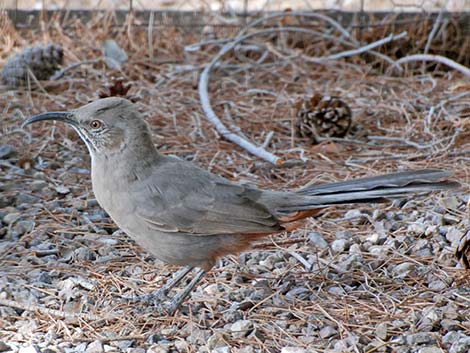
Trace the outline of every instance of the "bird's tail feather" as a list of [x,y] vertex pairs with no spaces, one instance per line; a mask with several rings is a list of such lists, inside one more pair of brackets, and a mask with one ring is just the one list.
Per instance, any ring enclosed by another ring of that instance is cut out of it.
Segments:
[[281,207],[278,211],[284,213],[307,210],[337,204],[341,204],[375,202],[382,202],[397,198],[402,198],[414,194],[419,194],[434,191],[453,189],[461,185],[457,182],[446,179],[451,175],[446,171],[435,169],[422,169],[424,170],[408,171],[373,177],[362,178],[348,181],[324,184],[305,188],[298,191],[297,194],[303,195],[302,202]]

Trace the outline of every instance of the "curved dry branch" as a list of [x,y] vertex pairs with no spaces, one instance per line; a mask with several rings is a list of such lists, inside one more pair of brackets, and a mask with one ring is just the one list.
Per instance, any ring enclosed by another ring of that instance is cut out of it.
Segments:
[[404,63],[415,61],[435,61],[441,63],[454,69],[460,72],[466,76],[470,76],[470,69],[446,57],[438,55],[422,54],[416,54],[414,55],[407,56],[400,59],[395,62],[394,67],[401,69],[400,65]]

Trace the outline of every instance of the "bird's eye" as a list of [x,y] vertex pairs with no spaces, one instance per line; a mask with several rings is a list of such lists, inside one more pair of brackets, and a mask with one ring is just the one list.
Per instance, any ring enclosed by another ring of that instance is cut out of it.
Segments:
[[90,127],[93,129],[98,129],[102,127],[102,122],[99,120],[92,120],[90,123]]

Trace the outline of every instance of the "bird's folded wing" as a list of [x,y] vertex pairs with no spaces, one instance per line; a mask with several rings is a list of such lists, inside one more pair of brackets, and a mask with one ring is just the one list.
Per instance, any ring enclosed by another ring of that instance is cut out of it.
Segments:
[[262,204],[257,201],[261,192],[256,189],[231,183],[224,179],[215,176],[193,166],[186,168],[184,164],[178,164],[170,168],[159,170],[159,174],[145,180],[147,196],[145,204],[139,204],[136,210],[137,215],[149,228],[164,232],[180,232],[198,235],[256,233],[271,233],[282,229],[276,217]]

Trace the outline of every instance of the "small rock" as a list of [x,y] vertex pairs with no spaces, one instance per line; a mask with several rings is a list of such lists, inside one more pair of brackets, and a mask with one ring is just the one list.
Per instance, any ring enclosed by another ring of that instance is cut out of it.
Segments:
[[423,311],[423,317],[428,319],[432,322],[435,322],[441,319],[441,314],[436,308],[432,307],[425,307]]
[[30,220],[21,220],[16,223],[13,229],[18,235],[22,235],[31,232],[34,226],[34,221]]
[[436,340],[432,333],[428,332],[420,332],[418,333],[406,335],[406,342],[408,345],[412,345],[429,344],[435,343]]
[[[128,348],[126,351],[126,353],[146,353],[146,350],[143,348]],[[169,351],[167,347],[167,349],[163,351],[158,351],[158,353],[167,353]]]
[[31,189],[31,190],[36,191],[40,191],[45,188],[48,184],[46,181],[42,180],[33,180],[29,185]]
[[117,341],[113,342],[117,347],[123,351],[127,350],[129,348],[134,344],[134,340],[119,340],[121,341]]
[[123,64],[129,59],[126,53],[117,43],[117,42],[111,39],[106,39],[103,43],[102,47],[106,65],[111,69],[121,69],[122,64]]
[[338,286],[333,286],[329,288],[328,287],[327,292],[330,294],[341,297],[345,295],[346,295],[346,293],[344,289]]
[[192,344],[205,344],[210,336],[210,331],[208,330],[203,330],[198,328],[194,328],[191,333],[187,338],[187,341]]
[[372,244],[376,245],[380,242],[379,241],[380,238],[378,233],[373,233],[368,236],[367,236],[365,240],[368,242],[372,243]]
[[211,353],[229,353],[231,352],[230,347],[226,346],[222,346],[224,347],[218,347],[212,350]]
[[440,291],[445,289],[448,288],[448,284],[441,280],[436,280],[429,282],[428,287],[431,290],[436,291]]
[[31,346],[22,347],[19,349],[19,353],[40,353],[40,351],[33,345],[29,345]]
[[87,200],[79,199],[74,199],[71,203],[71,207],[79,211],[83,211],[87,209],[88,203],[87,205]]
[[224,334],[223,336],[222,332],[215,332],[207,341],[207,346],[209,350],[211,350],[218,347],[225,347],[226,345],[226,343],[224,339]]
[[320,233],[316,232],[310,232],[308,235],[309,242],[320,249],[324,249],[328,247],[328,243],[327,242]]
[[351,239],[353,237],[353,233],[350,231],[337,231],[335,234],[335,238],[338,239]]
[[74,250],[73,254],[74,258],[88,261],[92,261],[96,259],[96,255],[93,251],[86,247],[79,247],[78,249]]
[[348,249],[350,245],[350,241],[346,239],[337,239],[331,243],[331,247],[334,253],[341,253]]
[[246,347],[239,348],[234,350],[234,353],[255,353],[255,351],[253,347],[254,346],[244,346]]
[[103,353],[104,351],[102,342],[99,340],[95,340],[89,344],[86,350],[87,353]]
[[461,202],[457,197],[453,196],[449,197],[447,197],[440,200],[443,207],[449,210],[457,210],[461,203]]
[[443,329],[449,332],[450,331],[456,331],[462,328],[459,321],[450,319],[443,319],[440,324]]
[[253,323],[249,320],[240,320],[232,324],[232,325],[230,329],[234,338],[237,338],[246,337],[248,334],[253,328]]
[[462,332],[456,331],[450,331],[442,337],[442,344],[446,347],[456,342],[461,338],[466,337]]
[[[301,347],[298,347],[293,346],[289,347],[284,347],[281,349],[281,353],[307,353],[307,350]],[[309,352],[311,352],[310,350]]]
[[351,245],[349,249],[349,253],[352,254],[356,254],[358,255],[362,253],[361,246],[358,244],[355,243]]
[[7,145],[0,145],[0,159],[7,159],[12,157],[16,155],[17,153],[14,147],[6,144]]
[[356,209],[351,210],[347,211],[344,217],[347,220],[358,218],[367,218],[367,215],[363,214],[360,210]]
[[337,264],[338,267],[344,272],[345,272],[349,271],[353,269],[362,267],[363,261],[363,259],[361,255],[357,254],[351,254],[345,259]]
[[416,269],[416,264],[414,263],[409,262],[405,262],[395,266],[392,268],[392,272],[394,275],[395,276],[401,278],[406,276],[410,272]]
[[175,347],[178,352],[187,352],[189,351],[189,347],[187,342],[182,339],[179,339],[175,341],[174,344]]
[[426,225],[424,223],[417,221],[408,226],[407,230],[408,232],[419,236],[424,234],[426,229]]
[[80,343],[74,347],[73,348],[73,352],[71,353],[80,352],[85,352],[88,344],[85,342],[81,343]]
[[443,217],[443,223],[446,224],[451,225],[459,223],[461,221],[461,217],[456,216],[451,214],[445,214]]
[[150,345],[156,343],[157,343],[163,339],[162,335],[155,333],[153,333],[149,335],[146,340],[146,343]]
[[9,345],[2,341],[0,341],[0,352],[4,352],[12,350],[11,349],[11,347]]
[[[170,348],[167,344],[155,344],[151,346],[148,348],[147,353],[168,353]],[[135,348],[130,348],[126,351],[129,352],[130,350],[131,349],[137,349]]]
[[38,197],[29,194],[27,193],[21,192],[15,197],[15,201],[17,205],[27,203],[31,204],[37,202],[38,198]]
[[423,347],[418,350],[418,353],[441,353],[443,352],[441,348],[434,346],[430,346],[426,347]]
[[63,185],[58,185],[60,186],[55,187],[56,192],[61,195],[65,195],[69,193],[70,193],[70,189],[67,187]]
[[377,325],[375,331],[377,337],[384,341],[388,338],[388,325],[386,322],[382,322]]
[[218,284],[217,283],[213,283],[208,285],[203,289],[203,292],[209,296],[214,297],[218,294],[219,294]]
[[388,246],[384,245],[371,245],[368,250],[375,258],[379,259],[383,259],[387,258],[389,251],[390,250]]
[[468,353],[470,349],[470,337],[466,336],[461,338],[456,342],[454,342],[451,346],[449,350],[449,353]]
[[335,327],[331,326],[325,326],[327,327],[323,327],[319,332],[319,336],[323,339],[327,339],[330,338],[334,336],[338,333]]
[[20,214],[18,213],[9,213],[4,216],[2,222],[8,225],[9,225],[16,221],[18,218],[19,220]]
[[446,239],[450,242],[453,247],[456,247],[459,243],[461,239],[464,234],[462,231],[452,226],[450,226],[449,228],[448,226],[447,232],[445,235]]

